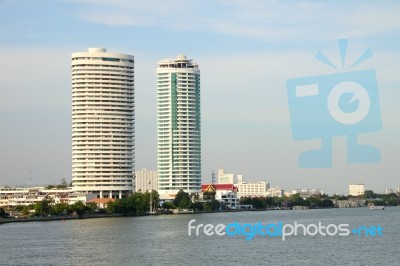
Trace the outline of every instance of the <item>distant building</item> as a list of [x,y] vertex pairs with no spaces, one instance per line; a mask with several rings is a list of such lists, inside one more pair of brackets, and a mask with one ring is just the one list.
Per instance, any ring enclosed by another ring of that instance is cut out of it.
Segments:
[[96,204],[98,208],[107,208],[107,206],[111,201],[111,203],[115,201],[115,199],[111,198],[93,198],[89,200],[88,199],[87,203],[94,203]]
[[81,203],[86,203],[91,200],[97,198],[97,195],[92,193],[77,192],[73,192],[68,195],[69,203],[71,205],[79,201],[83,202]]
[[235,185],[231,184],[202,184],[201,187],[201,191],[202,193],[207,192],[214,192],[215,194],[215,199],[221,202],[222,203],[227,207],[231,209],[236,209],[239,203],[239,201],[237,193],[237,188]]
[[139,191],[144,192],[152,190],[158,190],[158,176],[157,171],[152,170],[148,170],[145,168],[143,168],[140,170],[135,171],[135,191],[137,192]]
[[324,192],[320,189],[295,189],[288,193],[285,193],[285,196],[289,196],[295,194],[300,194],[298,195],[302,198],[307,198],[311,196],[320,195],[324,194],[322,193]]
[[233,184],[234,182],[234,176],[235,175],[231,174],[224,173],[224,169],[218,169],[217,174],[218,184]]
[[238,188],[238,196],[239,198],[244,197],[259,197],[263,196],[264,197],[268,196],[268,192],[267,192],[270,187],[268,182],[264,181],[260,181],[258,182],[253,182],[249,183],[245,182],[238,182],[234,185]]
[[92,193],[74,192],[71,188],[61,189],[47,189],[43,187],[20,188],[2,187],[0,190],[0,207],[9,208],[17,206],[25,206],[37,203],[42,201],[43,199],[48,198],[52,200],[54,205],[55,204],[63,203],[68,204],[73,204],[78,201],[82,201],[84,203],[93,198],[96,198],[96,195]]
[[365,185],[363,184],[349,184],[349,195],[352,196],[359,196],[364,194],[365,190]]
[[342,208],[359,207],[365,206],[365,200],[357,198],[350,198],[352,199],[344,200],[339,200],[333,199],[332,202],[333,202],[335,207]]
[[267,190],[267,194],[265,194],[269,197],[282,197],[284,194],[284,190],[283,190],[278,187],[272,187]]
[[253,182],[244,182],[243,175],[237,175],[237,181],[235,185],[238,189],[238,198],[245,197],[282,197],[284,193],[284,190],[280,189],[279,187],[275,187],[271,188],[269,182],[265,181]]
[[398,189],[385,188],[385,194],[390,194],[392,193],[400,195],[400,187],[396,188]]

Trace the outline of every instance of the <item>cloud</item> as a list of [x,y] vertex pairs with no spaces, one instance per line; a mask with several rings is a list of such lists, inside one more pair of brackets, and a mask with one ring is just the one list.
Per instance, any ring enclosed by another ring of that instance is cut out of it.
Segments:
[[351,38],[363,36],[373,36],[389,32],[395,32],[400,30],[400,19],[398,15],[400,8],[400,3],[392,2],[383,4],[379,2],[329,1],[322,2],[312,1],[203,1],[130,1],[125,0],[115,1],[108,0],[98,1],[87,1],[82,1],[85,7],[79,15],[84,19],[92,22],[115,26],[146,26],[182,30],[200,30],[231,35],[262,39],[271,41],[305,39],[321,35],[327,38],[337,38],[337,36],[345,36]]

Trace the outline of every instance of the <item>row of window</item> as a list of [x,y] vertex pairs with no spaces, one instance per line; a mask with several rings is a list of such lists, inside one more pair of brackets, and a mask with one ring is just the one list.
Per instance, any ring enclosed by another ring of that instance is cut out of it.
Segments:
[[115,74],[111,73],[87,73],[77,72],[79,73],[74,73],[72,74],[72,78],[77,77],[112,77],[123,77],[128,78],[130,79],[134,77],[134,75]]
[[[134,71],[133,68],[131,68],[128,70],[109,69],[102,69],[94,68],[96,69],[80,68],[82,69],[73,68],[72,71],[72,75],[79,75],[80,73],[85,74],[90,73],[88,72],[94,71],[95,74],[97,70],[98,71],[101,71],[106,73],[110,72],[114,72],[127,74],[130,75],[134,75]],[[86,73],[81,73],[84,72]],[[75,73],[76,72],[78,73]]]
[[114,138],[121,139],[133,140],[133,137],[130,135],[126,136],[126,135],[115,136],[109,135],[111,136],[103,135],[95,135],[97,136],[91,135],[80,136],[77,134],[73,134],[72,138],[75,139],[80,139],[78,140],[89,138],[99,139],[100,138]]
[[119,62],[127,62],[134,63],[134,60],[130,59],[120,58],[102,57],[75,57],[71,59],[74,60],[100,60],[104,61]]
[[133,66],[117,65],[111,65],[93,64],[73,64],[72,67],[72,71],[74,71],[76,69],[80,69],[85,68],[83,69],[89,70],[86,68],[92,68],[90,67],[97,68],[106,68],[108,72],[108,69],[116,69],[120,68],[125,69],[134,69],[134,67]]
[[103,87],[105,88],[89,87],[84,88],[82,87],[80,88],[73,88],[72,94],[72,98],[74,99],[79,98],[84,98],[89,99],[94,98],[94,99],[98,98],[103,99],[114,99],[112,98],[121,99],[130,99],[134,100],[135,93],[134,89],[128,88],[116,88],[118,87],[113,88]]

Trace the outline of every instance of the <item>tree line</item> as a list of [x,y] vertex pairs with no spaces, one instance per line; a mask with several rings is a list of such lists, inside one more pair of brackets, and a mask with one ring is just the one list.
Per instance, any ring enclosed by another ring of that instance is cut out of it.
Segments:
[[54,199],[49,197],[45,197],[44,199],[34,204],[30,204],[25,206],[16,206],[10,210],[15,211],[21,212],[22,216],[27,217],[32,217],[55,216],[61,216],[76,215],[81,216],[92,213],[98,213],[102,211],[97,209],[97,204],[93,203],[83,203],[82,201],[78,201],[70,205],[66,203],[54,203]]
[[252,205],[254,209],[280,208],[290,208],[294,206],[306,206],[312,208],[330,208],[334,207],[334,202],[325,195],[314,195],[309,197],[305,199],[298,194],[294,194],[289,197],[284,196],[282,197],[242,197],[240,200],[240,204],[245,205]]
[[329,208],[334,207],[334,200],[349,200],[358,199],[365,200],[365,205],[372,203],[376,205],[389,206],[396,206],[400,205],[400,197],[397,193],[383,194],[379,194],[375,193],[371,190],[366,190],[363,195],[359,196],[345,196],[339,195],[329,196],[325,194],[319,195],[313,195],[307,198],[302,198],[299,193],[293,194],[289,197],[285,196],[281,197],[242,197],[240,200],[240,204],[247,205],[253,205],[253,208],[257,209],[276,208],[290,208],[294,206],[306,206],[312,208]]
[[[161,202],[157,191],[153,190],[151,191],[152,205],[153,203],[152,210],[161,209],[167,212],[173,209],[192,209],[196,211],[204,211],[202,210],[213,211],[218,210],[222,207],[219,201],[211,198],[209,200],[200,202],[198,194],[191,194],[187,193],[182,190],[178,192],[172,202]],[[117,213],[127,215],[143,215],[150,211],[150,192],[136,192],[126,198],[116,200],[108,204],[106,209],[108,213]]]
[[[47,197],[39,202],[25,206],[16,206],[12,210],[21,212],[24,217],[34,216],[75,215],[82,216],[88,214],[103,213],[129,215],[144,215],[151,210],[161,210],[168,212],[173,209],[192,209],[196,211],[215,211],[227,209],[224,204],[215,199],[215,192],[204,192],[202,201],[199,200],[199,194],[190,194],[180,190],[175,197],[172,202],[161,202],[157,191],[153,190],[150,192],[136,192],[125,198],[119,199],[108,203],[106,209],[99,209],[95,203],[85,203],[78,201],[71,205],[64,203],[59,203],[55,204],[53,198]],[[282,208],[290,208],[294,206],[306,206],[312,208],[331,208],[335,206],[333,200],[342,200],[361,199],[365,200],[365,204],[374,203],[375,205],[394,206],[400,205],[400,197],[397,193],[385,194],[378,194],[368,189],[363,195],[357,197],[351,196],[329,196],[325,194],[321,195],[313,195],[307,198],[303,198],[298,194],[294,194],[289,197],[243,197],[239,200],[241,205],[251,205],[255,209]],[[0,217],[7,217],[8,215],[4,209],[0,207]]]

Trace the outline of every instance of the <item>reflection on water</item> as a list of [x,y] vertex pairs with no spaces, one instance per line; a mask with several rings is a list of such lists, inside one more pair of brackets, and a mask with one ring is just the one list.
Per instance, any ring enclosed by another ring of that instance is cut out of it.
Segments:
[[[255,265],[369,265],[373,264],[390,265],[399,265],[400,229],[400,207],[394,207],[379,211],[372,211],[365,208],[297,211],[278,211],[175,215],[144,217],[126,217],[44,222],[4,224],[0,226],[1,249],[0,254],[0,264],[11,265],[140,265],[180,264],[199,265],[203,264],[230,265],[244,264]],[[187,236],[187,224],[192,219],[196,219],[196,223],[226,224],[234,222],[247,223],[275,223],[279,221],[286,223],[300,222],[305,223],[348,223],[352,227],[364,225],[369,226],[380,224],[384,229],[384,237],[358,237],[354,236],[342,237],[305,236],[289,237],[285,242],[279,238],[256,236],[252,241],[246,241],[244,237],[212,236]]]

